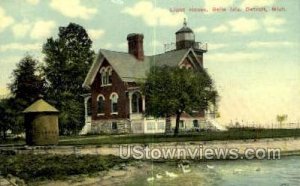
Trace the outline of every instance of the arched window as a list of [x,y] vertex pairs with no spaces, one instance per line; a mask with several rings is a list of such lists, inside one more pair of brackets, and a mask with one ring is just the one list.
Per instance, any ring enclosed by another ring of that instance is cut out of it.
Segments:
[[111,112],[113,113],[117,113],[118,111],[118,95],[116,93],[112,93],[110,97],[111,103]]
[[112,69],[113,68],[109,67],[107,69],[107,82],[108,84],[112,84]]
[[100,114],[104,114],[105,100],[104,96],[101,94],[99,94],[97,98],[97,113]]
[[139,92],[135,92],[132,96],[132,113],[138,113],[142,112],[142,97],[140,93]]
[[102,67],[100,71],[101,77],[101,83],[102,85],[106,85],[107,84],[106,81],[107,77],[106,79],[106,71],[105,67]]
[[87,103],[87,115],[90,116],[92,115],[92,103],[91,98],[88,98]]
[[112,67],[108,66],[109,67],[103,67],[100,69],[101,79],[101,84],[102,86],[105,85],[103,86],[107,85],[111,85],[112,83]]

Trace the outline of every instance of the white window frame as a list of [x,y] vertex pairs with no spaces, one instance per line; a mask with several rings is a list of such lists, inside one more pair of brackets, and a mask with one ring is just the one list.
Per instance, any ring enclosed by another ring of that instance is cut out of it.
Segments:
[[111,77],[112,75],[112,67],[110,66],[106,67],[102,67],[99,72],[101,75],[101,87],[110,86],[112,85],[112,82],[109,82],[110,75]]
[[109,66],[106,68],[107,74],[106,72],[107,77],[106,75],[107,80],[105,81],[107,81],[107,85],[112,85],[112,79],[111,80],[111,82],[109,82],[110,77],[111,79],[112,77],[112,68],[113,67]]
[[[101,113],[98,113],[98,108],[99,110],[98,105],[99,99],[100,97],[104,99],[103,100],[105,103],[105,99],[104,95],[100,94],[97,96],[97,116],[101,116],[105,115],[105,112]],[[105,104],[104,103],[104,105],[105,105]],[[104,106],[104,108],[105,108],[105,107]]]
[[116,98],[117,109],[118,107],[118,101],[119,97],[117,93],[116,92],[112,92],[114,93],[111,93],[110,97],[111,105],[111,115],[117,115],[118,113],[118,111],[116,112],[113,111],[113,104],[114,104],[113,100],[113,96],[116,96],[115,100]]

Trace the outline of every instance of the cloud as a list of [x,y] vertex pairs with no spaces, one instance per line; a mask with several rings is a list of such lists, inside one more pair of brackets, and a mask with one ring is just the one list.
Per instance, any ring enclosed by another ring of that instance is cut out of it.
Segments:
[[103,45],[103,48],[107,49],[111,49],[113,45],[111,44],[113,43],[107,43]]
[[218,26],[214,28],[213,28],[212,32],[216,33],[220,33],[227,32],[229,30],[228,26],[227,26],[223,24],[223,25]]
[[235,1],[231,0],[204,0],[204,5],[207,10],[208,8],[208,12],[206,12],[206,14],[213,13],[211,10],[213,7],[227,7],[233,5],[233,2]]
[[128,49],[128,43],[126,42],[121,42],[123,43],[119,43],[117,46],[117,48],[122,49],[120,50],[124,50]]
[[6,14],[5,10],[1,7],[0,8],[0,32],[4,31],[6,28],[12,24],[13,24],[14,20],[12,17],[6,15]]
[[197,33],[202,33],[207,31],[207,27],[203,26],[202,27],[198,27],[194,29],[194,32]]
[[273,16],[267,16],[262,20],[264,21],[262,21],[267,31],[267,32],[272,33],[283,32],[284,30],[281,26],[285,24],[286,22],[286,20],[285,19]]
[[176,26],[180,24],[182,24],[183,20],[186,16],[183,12],[177,13],[172,13],[167,9],[162,8],[158,7],[155,7],[152,2],[148,1],[141,1],[137,3],[132,7],[125,7],[122,11],[122,13],[130,15],[134,17],[140,17],[147,25],[152,26],[159,26],[157,25],[164,26]]
[[124,1],[122,0],[111,0],[111,2],[119,5],[123,5],[124,3]]
[[248,18],[243,17],[233,20],[229,21],[226,23],[216,27],[212,29],[212,32],[217,33],[222,33],[230,31],[231,32],[235,32],[243,34],[248,34],[262,29],[263,27],[267,32],[272,33],[283,32],[284,30],[282,26],[286,23],[286,19],[269,15],[264,18],[259,20],[258,19]]
[[31,25],[28,20],[24,20],[21,22],[13,25],[12,30],[13,33],[15,37],[20,38],[21,38],[25,37],[28,33],[31,27]]
[[231,53],[217,53],[211,54],[206,56],[207,61],[224,62],[247,62],[256,61],[262,59],[263,55],[261,53],[257,53],[241,52],[233,52]]
[[273,0],[245,0],[241,5],[241,7],[257,7],[268,6],[273,5],[275,1]]
[[98,12],[96,8],[89,8],[85,6],[82,5],[80,0],[52,0],[50,4],[50,7],[59,12],[63,15],[69,17],[74,18],[89,19]]
[[41,43],[26,43],[28,44],[24,43],[8,43],[10,44],[6,44],[0,45],[0,52],[5,52],[11,50],[25,51],[40,50],[41,50],[42,46]]
[[26,2],[32,5],[37,5],[39,2],[39,0],[26,0]]
[[212,43],[208,44],[208,50],[214,50],[223,48],[227,47],[227,44],[221,43]]
[[266,28],[266,31],[270,33],[279,33],[284,32],[284,29],[272,27],[268,28]]
[[51,34],[52,30],[56,25],[54,21],[48,20],[50,21],[42,21],[42,20],[34,23],[32,30],[30,34],[30,37],[34,39],[42,39],[47,37]]
[[101,38],[105,33],[106,32],[102,29],[88,29],[88,34],[92,40],[95,40]]
[[243,34],[247,34],[256,31],[260,29],[260,25],[258,21],[255,19],[250,19],[242,17],[235,20],[229,21],[229,25],[231,26],[231,30],[234,32],[242,33]]
[[263,21],[264,25],[267,26],[280,26],[286,23],[286,20],[285,19],[273,16],[266,16]]
[[164,44],[157,40],[151,40],[150,44],[149,42],[150,47],[162,47],[163,45]]
[[247,44],[247,46],[251,48],[269,48],[286,47],[291,47],[295,45],[296,44],[291,42],[285,41],[254,41]]

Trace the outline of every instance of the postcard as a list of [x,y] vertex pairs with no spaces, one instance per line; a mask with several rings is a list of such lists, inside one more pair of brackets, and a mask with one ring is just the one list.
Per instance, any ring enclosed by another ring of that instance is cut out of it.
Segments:
[[300,151],[300,25],[300,1],[294,0],[134,0],[0,0],[0,185],[192,185],[283,185],[288,186],[299,185]]

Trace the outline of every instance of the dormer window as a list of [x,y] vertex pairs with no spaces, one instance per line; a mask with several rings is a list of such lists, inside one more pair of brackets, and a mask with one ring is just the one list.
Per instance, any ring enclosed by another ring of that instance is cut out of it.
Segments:
[[109,67],[103,67],[100,69],[101,79],[101,86],[107,86],[112,84],[112,69],[109,65]]

